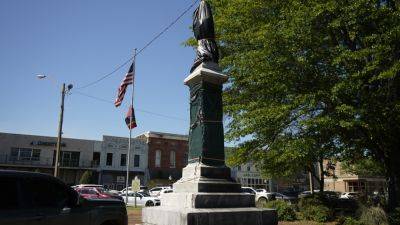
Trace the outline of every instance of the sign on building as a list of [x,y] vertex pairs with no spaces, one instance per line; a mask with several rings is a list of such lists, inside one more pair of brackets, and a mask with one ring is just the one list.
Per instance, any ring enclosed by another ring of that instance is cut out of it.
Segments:
[[125,181],[125,176],[117,176],[117,183],[124,183]]

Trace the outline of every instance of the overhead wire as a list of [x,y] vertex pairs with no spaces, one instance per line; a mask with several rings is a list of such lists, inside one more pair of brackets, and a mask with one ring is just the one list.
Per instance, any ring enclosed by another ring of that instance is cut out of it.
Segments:
[[[194,5],[198,3],[199,0],[196,0],[186,9],[173,21],[166,27],[153,38],[149,41],[141,48],[137,51],[136,56],[140,54],[155,41],[160,37],[166,32],[181,19]],[[112,75],[116,72],[122,68],[134,59],[134,55],[127,60],[125,62],[118,66],[112,71],[102,76],[98,79],[94,81],[80,87],[74,88],[77,90],[86,88],[96,84],[100,82],[106,78]]]
[[[188,120],[182,118],[166,115],[149,111],[148,110],[138,109],[140,108],[135,108],[136,111],[152,115],[161,117],[170,119],[183,121],[188,122]],[[78,91],[74,90],[76,91],[71,92],[71,94],[76,94],[84,96],[100,101],[108,103],[114,105],[114,102],[106,99],[101,98],[94,96]]]

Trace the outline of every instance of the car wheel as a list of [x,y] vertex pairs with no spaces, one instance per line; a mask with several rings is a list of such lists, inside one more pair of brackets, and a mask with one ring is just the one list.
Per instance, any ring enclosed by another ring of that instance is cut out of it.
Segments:
[[147,201],[145,205],[145,206],[150,207],[150,206],[154,206],[154,203],[151,201]]
[[267,203],[267,199],[264,197],[260,197],[257,201],[257,203],[261,206],[262,206]]

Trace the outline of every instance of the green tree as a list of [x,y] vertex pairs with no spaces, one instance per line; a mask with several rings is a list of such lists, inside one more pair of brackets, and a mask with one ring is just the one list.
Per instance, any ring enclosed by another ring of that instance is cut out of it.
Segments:
[[342,162],[342,170],[346,171],[347,173],[356,174],[362,176],[368,177],[384,176],[384,170],[383,165],[370,157],[366,157],[355,161],[346,161]]
[[[266,1],[262,0],[210,0],[214,10],[214,18],[222,58],[220,64],[230,78],[224,94],[224,108],[229,121],[226,137],[230,141],[236,141],[240,143],[234,157],[237,164],[252,160],[268,176],[291,176],[300,169],[314,171],[313,163],[317,162],[321,165],[323,159],[339,156],[341,160],[371,158],[383,165],[389,184],[390,207],[396,206],[395,195],[399,176],[398,157],[400,122],[399,85],[400,57],[400,22],[399,5],[398,1],[358,0],[351,1],[321,0]],[[323,178],[319,183],[323,188]]]
[[91,184],[93,181],[94,180],[93,173],[92,171],[86,170],[82,175],[80,179],[79,184]]

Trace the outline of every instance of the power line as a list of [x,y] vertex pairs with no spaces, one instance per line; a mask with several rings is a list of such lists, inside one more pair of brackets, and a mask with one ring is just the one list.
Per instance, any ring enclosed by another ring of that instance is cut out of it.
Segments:
[[116,68],[111,72],[103,76],[96,80],[85,85],[81,87],[77,87],[76,89],[83,89],[93,85],[97,83],[110,76],[119,70],[127,64],[132,61],[134,57],[133,56],[131,57],[122,64]]
[[[137,108],[135,108],[136,111],[152,115],[161,117],[170,119],[183,121],[188,122],[188,120],[182,118],[166,115],[149,111]],[[73,93],[84,96],[100,101],[112,104],[113,106],[114,104],[114,102],[106,99],[104,99],[94,96],[84,93],[74,90],[71,94]]]
[[184,11],[172,22],[157,35],[143,47],[137,52],[137,56],[138,55],[154,42],[157,39],[167,31],[177,22],[200,0],[196,0]]
[[[174,25],[200,0],[196,0],[185,10],[172,22],[159,33],[152,39],[140,49],[138,51],[136,54],[137,57],[140,54],[155,41],[171,28]],[[134,55],[127,60],[112,71],[109,73],[104,75],[98,79],[85,85],[84,86],[75,88],[76,89],[83,89],[93,85],[99,82],[112,75],[123,67],[134,59]]]

